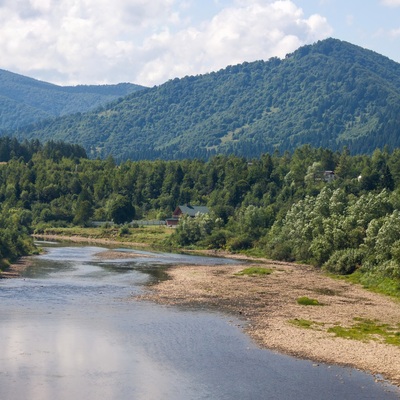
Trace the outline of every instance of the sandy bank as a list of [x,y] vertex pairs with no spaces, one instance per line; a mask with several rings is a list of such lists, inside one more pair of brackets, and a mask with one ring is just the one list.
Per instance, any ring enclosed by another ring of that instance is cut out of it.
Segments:
[[8,270],[2,271],[0,273],[0,279],[7,278],[15,278],[19,277],[21,272],[23,271],[31,265],[31,257],[22,257],[16,262],[10,265],[7,269]]
[[148,245],[143,243],[131,242],[126,242],[105,238],[97,238],[78,236],[51,235],[45,234],[36,234],[32,235],[35,239],[42,240],[62,241],[63,242],[79,243],[98,244],[114,246],[115,245],[121,246],[142,247],[148,247]]
[[[235,314],[245,320],[247,333],[262,346],[299,357],[324,362],[350,366],[383,376],[400,386],[400,348],[377,340],[365,342],[339,338],[327,332],[328,328],[337,325],[349,327],[355,324],[355,318],[375,320],[395,326],[400,323],[400,303],[383,296],[369,292],[358,286],[330,278],[311,267],[265,261],[264,266],[275,270],[271,275],[251,277],[234,275],[249,265],[208,267],[190,266],[172,268],[168,271],[172,279],[150,287],[141,299],[154,301],[163,304],[173,305],[215,307]],[[324,306],[302,306],[297,304],[297,299],[303,296],[318,299]],[[290,321],[295,319],[313,321],[312,329],[305,329],[294,325]]]
[[133,250],[124,252],[112,250],[106,250],[95,254],[96,258],[103,260],[109,260],[126,259],[130,259],[138,257],[143,258],[150,257],[147,255],[143,254],[139,254]]

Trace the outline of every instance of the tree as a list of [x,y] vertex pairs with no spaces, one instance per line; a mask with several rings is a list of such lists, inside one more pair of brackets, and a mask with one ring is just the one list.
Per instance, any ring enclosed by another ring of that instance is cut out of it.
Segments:
[[109,218],[115,222],[115,223],[120,224],[132,221],[135,216],[135,208],[132,203],[127,196],[119,195],[112,199],[109,205]]
[[94,211],[91,203],[87,200],[82,200],[84,201],[78,201],[77,204],[73,221],[74,224],[79,225],[86,226],[93,215]]
[[320,182],[323,180],[324,176],[324,169],[321,162],[315,162],[307,168],[307,171],[304,179],[305,183],[309,185],[313,185],[316,182]]

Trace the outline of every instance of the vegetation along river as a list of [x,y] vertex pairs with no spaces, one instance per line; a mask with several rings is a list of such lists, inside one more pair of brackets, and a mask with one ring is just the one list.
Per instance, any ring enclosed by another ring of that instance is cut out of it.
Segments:
[[0,399],[34,399],[46,400],[83,399],[187,400],[208,399],[225,400],[240,399],[308,400],[353,399],[399,399],[400,393],[397,388],[354,369],[312,363],[258,348],[241,330],[241,322],[225,314],[206,310],[193,310],[163,306],[135,299],[153,279],[163,279],[163,271],[171,264],[213,264],[235,262],[223,259],[138,252],[139,257],[108,260],[95,256],[105,248],[49,245],[46,254],[37,257],[21,278],[0,281]]

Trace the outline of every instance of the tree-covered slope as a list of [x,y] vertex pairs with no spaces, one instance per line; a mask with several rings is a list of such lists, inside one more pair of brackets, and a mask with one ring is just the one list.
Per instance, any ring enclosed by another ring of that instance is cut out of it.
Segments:
[[328,39],[299,49],[282,60],[276,58],[228,67],[220,71],[198,76],[172,80],[162,85],[125,97],[97,111],[84,114],[71,115],[22,130],[18,134],[19,138],[59,139],[83,145],[91,156],[106,156],[111,154],[117,159],[138,159],[204,157],[219,153],[255,156],[267,151],[293,149],[304,143],[336,149],[347,145],[353,153],[370,152],[387,144],[392,147],[400,146],[400,64],[376,53],[336,39]]
[[0,70],[0,131],[15,129],[32,123],[41,120],[78,112],[85,112],[141,89],[142,87],[134,84],[124,83],[113,85],[86,86],[86,85],[64,87],[40,81],[10,72],[4,70]]

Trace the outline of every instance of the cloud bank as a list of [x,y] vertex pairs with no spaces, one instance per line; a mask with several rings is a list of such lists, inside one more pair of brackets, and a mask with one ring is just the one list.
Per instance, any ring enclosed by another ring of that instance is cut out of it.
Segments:
[[0,67],[59,84],[75,84],[132,82],[150,86],[162,83],[171,78],[213,71],[232,64],[277,56],[282,57],[302,45],[331,36],[332,30],[326,19],[319,15],[305,16],[302,10],[292,1],[239,0],[225,1],[225,6],[217,7],[215,0],[203,0],[202,6],[215,11],[208,15],[196,16],[195,1],[185,0],[103,0],[0,0]]

